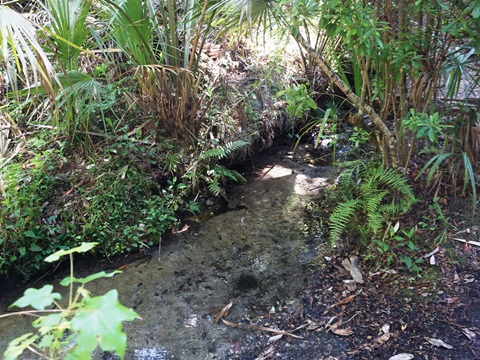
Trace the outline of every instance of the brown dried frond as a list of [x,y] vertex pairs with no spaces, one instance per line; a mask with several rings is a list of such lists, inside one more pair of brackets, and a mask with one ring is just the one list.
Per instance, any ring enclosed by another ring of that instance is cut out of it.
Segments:
[[142,65],[137,68],[137,75],[140,84],[142,95],[142,104],[147,111],[153,112],[159,116],[157,126],[158,129],[162,128],[168,131],[175,137],[183,138],[196,133],[194,122],[195,113],[192,113],[196,107],[195,102],[198,100],[192,72],[187,69],[165,65]]

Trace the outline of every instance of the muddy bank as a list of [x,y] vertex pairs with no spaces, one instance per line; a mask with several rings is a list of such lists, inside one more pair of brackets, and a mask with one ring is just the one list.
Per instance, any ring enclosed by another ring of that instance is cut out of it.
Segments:
[[[307,264],[316,256],[316,248],[323,240],[318,236],[308,235],[305,208],[327,183],[330,169],[294,162],[286,149],[282,149],[275,154],[265,157],[245,185],[233,187],[228,194],[230,210],[202,223],[189,222],[182,232],[176,235],[153,252],[150,257],[132,262],[118,275],[110,279],[99,280],[86,287],[94,294],[102,294],[113,288],[118,289],[120,301],[140,314],[142,318],[124,326],[129,339],[126,359],[230,359],[251,341],[256,332],[237,329],[214,322],[214,315],[232,300],[233,306],[228,320],[234,323],[249,323],[251,319],[295,303],[297,294],[305,284],[308,274]],[[0,319],[0,348],[3,352],[7,342],[17,335],[30,331],[27,319],[20,321],[16,318]],[[104,354],[97,354],[96,359],[109,358]],[[80,274],[87,269],[79,269]],[[41,282],[34,287],[42,287]]]

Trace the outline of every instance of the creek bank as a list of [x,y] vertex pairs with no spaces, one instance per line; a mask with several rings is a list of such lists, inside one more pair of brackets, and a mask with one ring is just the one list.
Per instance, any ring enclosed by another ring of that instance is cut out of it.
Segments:
[[[228,192],[230,211],[215,216],[205,222],[186,224],[184,231],[175,235],[152,253],[148,261],[138,259],[127,266],[121,274],[109,279],[101,279],[86,286],[94,294],[102,294],[113,288],[118,289],[120,301],[140,314],[142,319],[124,325],[129,339],[126,359],[234,359],[241,348],[247,347],[257,335],[253,332],[233,328],[214,322],[214,315],[232,300],[233,306],[227,321],[249,324],[253,318],[271,312],[273,308],[282,308],[297,301],[296,295],[306,283],[309,273],[307,264],[317,256],[317,247],[322,241],[321,237],[308,235],[308,215],[304,209],[328,183],[331,170],[294,161],[286,148],[280,148],[268,156],[262,157],[254,173],[248,176],[248,184],[232,187]],[[0,349],[4,350],[7,342],[20,334],[31,331],[28,318],[23,321],[12,317],[0,319]],[[93,266],[86,269],[77,269],[78,275],[93,271]],[[55,285],[64,275],[59,273],[56,279],[49,282]],[[97,359],[106,358],[104,354],[97,354]],[[40,281],[34,287],[44,286]]]

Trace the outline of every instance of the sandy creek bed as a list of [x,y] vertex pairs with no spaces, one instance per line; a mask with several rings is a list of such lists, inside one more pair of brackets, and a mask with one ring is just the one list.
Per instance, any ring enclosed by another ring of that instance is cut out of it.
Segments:
[[[86,287],[94,294],[102,294],[113,288],[118,289],[120,301],[140,314],[142,319],[124,325],[128,336],[127,359],[226,359],[235,357],[235,350],[248,342],[253,330],[236,329],[213,321],[212,314],[232,301],[233,307],[227,319],[233,323],[248,322],[249,317],[267,313],[275,307],[293,303],[308,274],[306,264],[316,256],[316,247],[322,241],[319,236],[306,235],[305,207],[327,183],[330,170],[293,161],[284,148],[275,154],[265,157],[249,178],[248,184],[231,188],[228,193],[231,210],[198,224],[193,224],[185,231],[170,238],[162,247],[160,253],[156,250],[149,262],[139,260],[126,267],[122,273],[112,278],[91,283]],[[0,320],[0,348],[2,354],[8,341],[18,335],[29,331],[30,318],[9,317]],[[97,359],[114,358],[105,354],[96,354]],[[78,276],[95,269],[79,269]],[[58,274],[58,280],[49,281],[56,284],[65,274]],[[4,296],[2,304],[3,310],[9,298]],[[39,282],[35,287],[44,285]],[[98,266],[105,268],[105,263]]]

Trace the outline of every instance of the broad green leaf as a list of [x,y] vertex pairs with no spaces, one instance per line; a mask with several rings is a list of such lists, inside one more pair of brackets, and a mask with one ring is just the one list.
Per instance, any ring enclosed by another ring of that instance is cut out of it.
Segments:
[[113,351],[123,359],[126,348],[126,334],[122,331],[123,321],[131,321],[140,316],[131,309],[124,307],[118,300],[118,291],[112,290],[102,296],[99,296],[83,300],[83,306],[79,308],[78,312],[71,321],[72,330],[78,332],[77,345],[72,351],[71,355],[81,358],[85,358],[95,349],[98,344],[103,351]]
[[34,232],[30,230],[26,231],[22,234],[26,237],[35,238],[36,236]]
[[63,279],[60,283],[62,286],[66,286],[70,285],[71,282],[84,284],[97,279],[100,278],[109,278],[121,272],[122,271],[116,270],[110,273],[107,273],[104,271],[93,274],[83,278],[67,277]]
[[40,289],[30,288],[25,291],[23,296],[13,303],[10,307],[16,306],[22,308],[30,306],[38,310],[43,310],[47,307],[53,304],[53,299],[61,299],[61,295],[58,293],[52,293],[53,287],[52,285],[46,285]]
[[42,247],[41,249],[37,244],[31,244],[29,248],[30,251],[34,252],[38,252],[42,251]]
[[52,262],[57,261],[62,257],[66,255],[72,254],[76,252],[79,253],[83,253],[88,251],[95,247],[98,243],[99,242],[93,242],[87,243],[83,242],[80,246],[67,250],[60,250],[52,254],[45,259],[46,262]]
[[32,324],[42,335],[53,329],[58,328],[61,323],[65,330],[68,326],[68,321],[63,318],[64,314],[60,312],[56,313],[50,314],[49,315],[41,317],[35,320]]
[[55,339],[54,335],[48,334],[44,336],[43,336],[38,344],[38,347],[43,349],[51,347],[53,342]]
[[473,5],[473,10],[472,15],[474,19],[476,19],[480,17],[480,3],[475,3],[477,4]]
[[22,354],[25,349],[38,339],[38,336],[31,333],[27,333],[15,339],[10,342],[7,349],[4,354],[5,360],[13,360],[18,358]]

